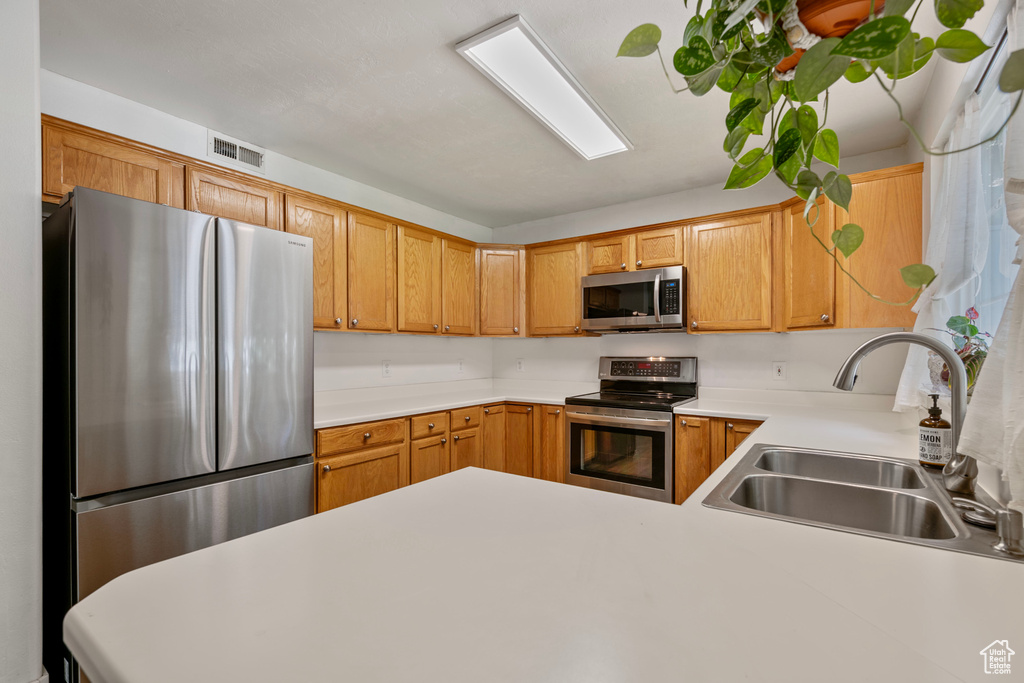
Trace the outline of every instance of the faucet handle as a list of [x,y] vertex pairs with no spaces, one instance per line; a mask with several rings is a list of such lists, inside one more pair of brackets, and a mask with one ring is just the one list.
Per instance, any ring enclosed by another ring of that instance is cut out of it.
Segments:
[[1024,515],[1018,510],[1005,509],[996,512],[996,529],[999,539],[993,546],[996,550],[1015,556],[1024,556],[1024,547],[1021,542],[1024,537]]

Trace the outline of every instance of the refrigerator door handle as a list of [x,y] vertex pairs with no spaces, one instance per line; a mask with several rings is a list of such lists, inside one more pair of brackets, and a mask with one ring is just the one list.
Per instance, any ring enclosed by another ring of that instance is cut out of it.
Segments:
[[201,283],[200,288],[200,322],[201,348],[199,362],[199,418],[200,458],[210,471],[216,471],[217,415],[217,327],[216,311],[217,307],[216,292],[216,245],[217,229],[215,220],[210,220],[204,228],[200,260]]

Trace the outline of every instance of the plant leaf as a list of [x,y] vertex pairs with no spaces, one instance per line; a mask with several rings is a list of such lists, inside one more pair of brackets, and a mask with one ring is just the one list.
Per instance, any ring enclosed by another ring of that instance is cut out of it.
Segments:
[[1004,92],[1010,93],[1024,90],[1024,49],[1012,52],[1009,56],[1000,74],[999,81],[999,88]]
[[[816,186],[806,199],[803,215],[805,221],[809,226],[813,226],[817,221],[820,215],[820,208],[818,204],[819,190]],[[813,208],[815,212],[813,220],[809,217]]]
[[935,13],[942,25],[948,28],[962,28],[966,21],[972,18],[984,5],[984,0],[935,0]]
[[728,133],[723,144],[723,147],[731,159],[735,160],[740,155],[745,144],[751,133],[749,130],[743,127],[737,127]]
[[719,64],[712,67],[700,74],[694,77],[687,77],[686,80],[691,93],[695,96],[703,96],[713,89],[724,69],[724,65]]
[[758,103],[756,99],[751,97],[744,100],[730,110],[727,115],[725,121],[727,129],[731,133],[750,113],[756,107]]
[[691,40],[689,46],[679,48],[674,55],[673,64],[676,70],[685,76],[696,76],[706,71],[716,63],[708,42],[702,36],[694,36]]
[[794,155],[776,168],[776,175],[782,179],[788,185],[792,185],[797,175],[801,168],[800,156]]
[[616,56],[637,57],[646,56],[656,51],[662,35],[661,29],[655,24],[647,23],[634,28],[623,41]]
[[840,43],[832,50],[831,54],[840,55],[861,59],[876,60],[894,52],[902,41],[911,33],[911,24],[907,19],[901,16],[884,16],[870,21],[860,26],[844,37]]
[[743,72],[730,60],[726,65],[716,84],[720,89],[726,92],[731,92],[735,90],[743,76]]
[[778,132],[780,135],[790,129],[797,128],[796,117],[796,109],[787,109],[779,123]]
[[903,16],[912,7],[916,0],[886,0],[883,11],[884,16]]
[[923,264],[912,264],[904,267],[900,269],[900,273],[903,280],[908,286],[915,289],[927,286],[935,277],[935,272],[930,266]]
[[827,38],[812,46],[802,57],[796,68],[793,84],[796,99],[801,102],[806,102],[816,97],[843,76],[849,65],[850,59],[844,56],[832,55],[832,51],[841,41],[837,38]]
[[971,324],[971,321],[965,316],[953,316],[948,319],[946,324],[949,329],[957,334],[966,335],[968,328]]
[[847,259],[862,245],[864,238],[864,231],[859,225],[848,223],[838,230],[834,231],[831,237],[832,241],[836,248],[843,253]]
[[704,20],[702,16],[696,15],[689,20],[684,30],[682,46],[688,46],[692,38],[700,33]]
[[950,29],[940,34],[935,41],[934,48],[944,59],[959,63],[969,62],[990,49],[977,35],[967,29]]
[[802,170],[797,177],[797,185],[796,192],[798,196],[807,201],[812,196],[817,197],[818,192],[822,185],[822,181],[817,174],[809,170]]
[[850,199],[852,198],[852,184],[848,176],[834,172],[827,173],[822,184],[825,195],[832,201],[839,206],[848,211]]
[[815,141],[813,152],[814,157],[834,167],[838,168],[839,162],[839,144],[837,135],[832,129],[824,129],[818,135]]
[[770,39],[763,44],[750,50],[752,63],[771,68],[778,64],[782,59],[791,54],[793,51],[786,41],[780,30],[774,31]]
[[758,0],[744,0],[728,17],[726,21],[726,30],[744,21],[747,15],[753,11],[757,4]]
[[816,111],[810,105],[801,105],[797,111],[796,118],[796,124],[802,138],[803,143],[806,148],[810,149],[818,130],[818,119]]
[[772,158],[764,153],[763,148],[757,148],[746,153],[732,169],[725,185],[725,189],[739,189],[752,186],[768,175],[772,169]]
[[844,75],[847,80],[852,83],[856,83],[861,82],[869,78],[874,69],[870,71],[865,67],[863,62],[854,60],[847,69]]
[[801,135],[798,129],[790,129],[781,135],[775,145],[773,162],[776,169],[780,168],[783,164],[795,155],[801,149]]

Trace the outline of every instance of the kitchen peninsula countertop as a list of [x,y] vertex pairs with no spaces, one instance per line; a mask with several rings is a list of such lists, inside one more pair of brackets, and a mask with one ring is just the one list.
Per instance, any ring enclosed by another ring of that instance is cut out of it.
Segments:
[[[824,395],[786,403],[764,394],[739,403],[709,394],[676,412],[767,419],[682,507],[478,469],[467,469],[129,573],[98,590],[72,609],[64,624],[65,639],[94,683],[243,681],[557,682],[652,681],[953,681],[986,679],[980,651],[998,638],[1019,651],[1024,641],[1024,565],[706,508],[700,502],[754,443],[783,444],[914,458],[917,431],[912,419],[880,409],[851,409]],[[1024,659],[1012,662],[1019,677]]]

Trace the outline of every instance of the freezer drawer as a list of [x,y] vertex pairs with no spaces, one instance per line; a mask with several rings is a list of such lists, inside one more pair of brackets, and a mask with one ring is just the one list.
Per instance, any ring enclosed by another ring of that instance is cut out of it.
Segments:
[[218,417],[219,425],[218,470],[225,470],[313,453],[313,253],[312,239],[218,218],[218,292],[219,312]]
[[313,464],[311,460],[299,465],[123,503],[104,505],[102,499],[84,502],[85,511],[72,510],[73,546],[78,573],[74,581],[73,602],[77,602],[117,576],[141,567],[308,516],[314,513],[314,487]]

